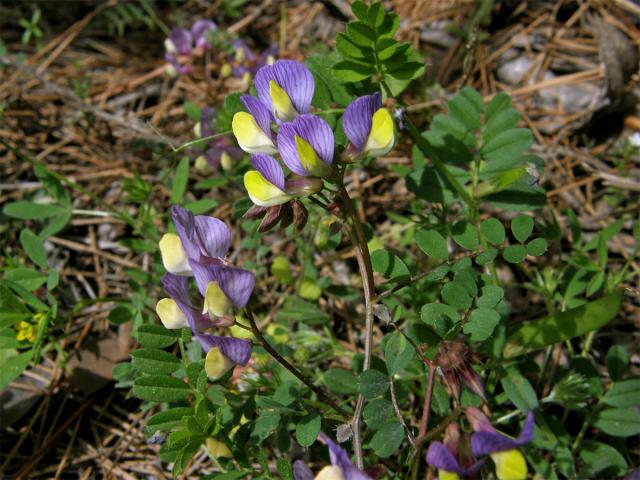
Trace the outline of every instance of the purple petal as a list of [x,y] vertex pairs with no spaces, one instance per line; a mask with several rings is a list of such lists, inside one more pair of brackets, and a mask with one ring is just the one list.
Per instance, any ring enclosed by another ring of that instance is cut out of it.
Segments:
[[218,146],[213,146],[204,152],[204,156],[208,163],[212,168],[217,170],[220,165],[220,159],[222,151]]
[[443,443],[439,442],[432,442],[429,448],[426,456],[426,460],[428,464],[438,469],[459,474],[463,471],[463,470],[459,463],[452,453],[447,449]]
[[200,250],[194,240],[195,218],[191,212],[177,205],[171,206],[172,219],[176,229],[176,231],[182,243],[184,249],[190,259],[198,260],[200,256]]
[[255,119],[257,124],[269,138],[273,139],[273,134],[271,130],[270,125],[273,117],[269,109],[259,100],[249,95],[242,95],[240,98],[246,109]]
[[176,50],[179,55],[190,55],[193,43],[193,38],[191,32],[185,29],[179,28],[174,28],[171,32],[169,38],[173,44]]
[[346,480],[371,480],[371,478],[352,464],[346,451],[335,443],[325,434],[322,431],[319,436],[322,441],[328,445],[331,463],[331,464],[340,467]]
[[214,217],[199,215],[195,217],[195,226],[196,240],[203,254],[209,257],[216,258],[223,258],[229,249],[231,242],[231,232],[225,223]]
[[196,337],[205,352],[208,352],[211,348],[216,347],[228,358],[235,363],[241,365],[246,365],[250,358],[252,349],[250,341],[229,337],[216,336],[209,334],[197,334]]
[[306,464],[301,460],[296,460],[293,464],[293,476],[294,480],[314,480],[314,476],[312,472]]
[[207,48],[210,46],[207,40],[209,30],[217,30],[217,25],[213,22],[209,20],[198,20],[192,25],[191,31],[193,38],[195,42],[195,46],[199,48]]
[[320,159],[327,165],[331,165],[333,159],[334,145],[334,139],[333,132],[330,127],[325,121],[318,117],[313,115],[301,115],[292,122],[283,124],[280,128],[277,139],[277,144],[279,152],[284,162],[291,171],[296,174],[302,176],[309,176],[310,174],[303,166],[299,157],[295,142],[295,135],[297,135],[310,144]]
[[167,272],[162,278],[161,281],[166,292],[176,303],[186,317],[190,327],[194,333],[214,326],[214,323],[206,316],[192,306],[190,300],[188,282],[187,277],[175,275]]
[[529,411],[525,423],[520,435],[517,439],[512,438],[497,431],[479,431],[471,435],[472,451],[476,457],[484,456],[489,454],[513,449],[525,445],[533,440],[533,432],[535,423],[533,413]]
[[258,96],[263,103],[268,106],[270,111],[273,111],[273,107],[269,87],[269,82],[273,80],[287,93],[292,103],[298,114],[308,113],[313,95],[315,86],[313,76],[307,67],[302,63],[290,60],[278,60],[272,66],[266,65],[259,69],[256,74],[255,85],[257,90]]
[[223,265],[215,265],[211,267],[214,280],[218,282],[220,288],[227,297],[236,307],[241,308],[246,305],[253,291],[255,282],[255,277],[253,273],[240,268]]
[[253,165],[262,175],[265,179],[277,187],[281,190],[284,190],[285,186],[285,176],[282,168],[275,158],[265,154],[258,154],[251,157],[251,161]]
[[526,418],[523,428],[517,440],[518,444],[521,446],[531,442],[533,440],[534,428],[535,422],[533,412],[529,411]]
[[343,128],[347,137],[358,152],[362,151],[366,144],[372,125],[372,118],[374,114],[382,105],[380,93],[376,92],[375,94],[360,97],[350,103],[346,109],[343,116]]

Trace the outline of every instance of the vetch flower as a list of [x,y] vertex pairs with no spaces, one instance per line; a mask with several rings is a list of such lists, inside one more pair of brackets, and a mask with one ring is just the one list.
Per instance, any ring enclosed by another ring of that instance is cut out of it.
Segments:
[[496,468],[496,475],[499,480],[525,480],[527,476],[527,467],[525,458],[518,448],[533,441],[534,417],[532,412],[528,413],[522,430],[518,438],[513,438],[501,433],[496,430],[482,411],[475,407],[468,407],[465,413],[475,433],[471,437],[471,444],[474,455],[479,457],[487,455],[491,456]]
[[435,441],[430,444],[426,457],[427,463],[439,470],[438,475],[439,480],[457,480],[476,476],[484,462],[475,460],[464,448],[460,448],[461,438],[459,425],[455,422],[448,425],[444,438],[442,442]]
[[319,117],[313,115],[305,114],[298,117],[292,122],[282,124],[277,137],[278,148],[283,161],[290,170],[297,175],[302,176],[328,177],[331,172],[334,150],[334,136],[331,127]]
[[170,295],[169,299],[159,300],[156,310],[164,326],[171,329],[189,327],[205,352],[206,351],[205,370],[209,379],[215,381],[224,375],[228,370],[236,365],[246,365],[251,355],[251,345],[249,341],[235,338],[218,336],[202,332],[207,328],[221,325],[212,321],[191,304],[187,278],[168,273],[163,276],[162,281],[165,291]]
[[277,122],[285,122],[293,120],[297,115],[304,114],[309,111],[315,88],[313,76],[307,67],[302,63],[290,60],[279,60],[271,65],[265,65],[256,72],[255,84],[259,99],[273,115]]
[[371,480],[371,477],[353,465],[346,451],[332,441],[328,436],[321,432],[320,438],[329,448],[329,452],[331,465],[325,467],[318,472],[315,477],[307,465],[300,460],[295,461],[293,465],[294,480]]
[[343,116],[343,129],[351,144],[349,151],[352,156],[364,155],[377,156],[383,155],[390,151],[394,143],[394,127],[391,115],[382,105],[380,92],[376,94],[359,97],[348,105]]
[[269,154],[273,154],[277,152],[270,126],[272,118],[271,114],[267,107],[256,98],[248,95],[242,95],[241,100],[248,112],[237,112],[232,119],[232,130],[240,147],[246,152],[252,154],[262,153]]
[[202,19],[197,21],[192,25],[191,30],[192,37],[196,48],[207,49],[211,47],[208,41],[208,37],[209,31],[213,30],[217,30],[217,25],[212,21]]
[[262,154],[251,156],[251,162],[256,170],[251,170],[245,173],[244,178],[244,184],[250,198],[254,204],[263,207],[270,207],[286,203],[294,197],[285,192],[285,176],[282,168],[275,158]]

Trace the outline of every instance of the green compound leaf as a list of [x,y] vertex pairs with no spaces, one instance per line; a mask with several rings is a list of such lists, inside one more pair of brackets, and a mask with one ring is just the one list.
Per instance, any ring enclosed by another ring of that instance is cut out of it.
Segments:
[[605,394],[602,400],[605,403],[610,406],[617,407],[631,407],[640,406],[640,378],[631,378],[614,384],[610,390]]
[[386,458],[394,454],[401,445],[404,438],[404,429],[399,422],[384,424],[374,435],[371,441],[370,446],[380,458]]
[[481,342],[485,340],[491,336],[495,328],[498,324],[500,320],[500,315],[495,310],[488,308],[479,308],[472,311],[470,315],[469,320],[463,327],[463,332],[470,336],[471,341]]
[[358,393],[359,386],[358,385],[358,381],[352,371],[338,368],[332,368],[328,370],[324,376],[324,382],[331,391],[341,394],[351,394]]
[[317,438],[321,428],[321,417],[317,414],[310,414],[300,419],[296,426],[296,439],[301,446],[308,447],[312,445]]
[[374,251],[371,255],[371,260],[374,271],[382,275],[388,279],[397,279],[403,277],[408,277],[410,273],[406,265],[399,257],[384,249],[380,249]]
[[528,238],[531,234],[533,230],[534,224],[533,218],[527,215],[519,215],[514,217],[511,223],[511,229],[515,237],[520,243],[524,243]]
[[524,246],[520,245],[511,245],[504,249],[502,253],[503,258],[508,262],[515,264],[520,263],[526,259],[527,252]]
[[501,245],[504,241],[505,237],[505,231],[504,227],[498,219],[490,218],[485,220],[480,223],[480,232],[488,242],[492,244],[497,246]]
[[526,246],[526,250],[529,255],[535,256],[539,256],[543,255],[546,251],[548,247],[547,241],[543,238],[536,238],[529,242]]
[[389,378],[381,372],[373,369],[369,369],[361,374],[359,378],[360,392],[365,398],[371,399],[382,395],[389,389]]
[[363,417],[369,429],[376,430],[382,427],[393,415],[393,406],[391,402],[383,398],[374,399],[367,403],[363,412]]
[[390,375],[394,375],[409,365],[415,356],[415,351],[403,335],[398,332],[391,333],[391,335],[385,346],[385,357],[387,369]]
[[628,437],[640,434],[640,412],[634,408],[614,408],[607,409],[597,413],[594,424],[595,427],[610,435],[618,437]]
[[461,281],[453,281],[446,284],[441,291],[441,296],[444,302],[457,310],[461,310],[469,308],[472,302],[472,298],[471,298]]
[[485,265],[494,261],[498,254],[498,250],[494,248],[488,248],[487,250],[481,253],[477,256],[475,260],[478,265]]
[[177,340],[177,335],[172,331],[167,329],[161,325],[154,324],[140,325],[137,330],[137,339],[139,343],[145,347],[154,348],[164,348],[174,344]]
[[163,350],[148,348],[133,351],[131,355],[132,357],[132,364],[137,371],[154,375],[170,374],[181,368],[181,362],[177,357],[170,353]]
[[533,410],[538,407],[538,399],[535,391],[528,380],[513,366],[505,370],[506,375],[503,375],[500,380],[503,387],[508,397],[519,410],[523,413]]
[[436,259],[446,261],[448,258],[448,248],[446,239],[438,232],[434,230],[429,230],[421,229],[416,234],[416,242],[421,250],[427,255]]
[[501,301],[504,296],[504,291],[500,286],[489,285],[482,288],[481,295],[476,302],[477,307],[493,308]]
[[169,402],[181,400],[188,396],[191,392],[190,386],[178,378],[160,375],[140,376],[135,381],[132,390],[132,394],[138,398],[149,401],[158,402]]
[[478,233],[474,225],[464,220],[455,224],[452,229],[452,234],[454,241],[464,249],[472,251],[478,248],[479,242]]
[[182,424],[183,417],[195,415],[192,407],[176,407],[158,413],[152,416],[147,422],[144,428],[144,431],[147,436],[151,436],[157,431],[170,431]]
[[621,345],[613,345],[606,354],[606,363],[609,374],[612,380],[617,381],[621,380],[628,368],[629,362],[629,356],[625,347]]
[[5,387],[19,376],[26,369],[34,354],[34,349],[29,350],[10,357],[4,361],[0,373],[0,389]]
[[603,478],[610,478],[622,476],[626,471],[628,466],[626,461],[619,451],[609,445],[600,442],[592,441],[585,441],[580,446],[579,452],[580,458],[585,462],[585,468],[580,471],[580,478],[594,478],[598,475]]
[[503,353],[505,358],[510,358],[576,337],[597,329],[609,323],[617,314],[621,306],[624,293],[621,288],[602,298],[551,316],[536,321],[525,323],[514,330],[508,337]]

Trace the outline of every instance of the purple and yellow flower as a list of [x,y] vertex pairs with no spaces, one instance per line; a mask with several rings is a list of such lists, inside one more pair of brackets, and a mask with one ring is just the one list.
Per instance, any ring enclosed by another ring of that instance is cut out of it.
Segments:
[[248,153],[253,154],[261,153],[272,154],[277,152],[273,139],[271,128],[271,122],[281,123],[291,121],[297,116],[309,112],[315,86],[312,74],[304,64],[290,60],[279,60],[271,65],[264,65],[257,71],[255,81],[258,98],[247,95],[240,97],[247,111],[236,113],[232,121],[232,130],[241,148]]
[[231,368],[236,365],[246,365],[251,355],[251,345],[249,341],[235,338],[218,336],[203,332],[207,328],[218,325],[206,315],[192,305],[189,293],[188,278],[167,273],[162,278],[163,286],[170,297],[159,301],[156,307],[156,311],[164,326],[169,329],[180,328],[190,328],[206,354],[205,365],[205,370],[209,379],[214,381],[220,378]]
[[350,142],[349,154],[354,157],[362,155],[377,156],[383,155],[389,152],[393,146],[395,138],[393,120],[388,110],[382,106],[380,92],[375,94],[360,97],[350,103],[343,114],[343,129]]
[[502,480],[525,480],[527,476],[527,467],[525,459],[519,448],[532,441],[535,421],[532,411],[528,413],[522,430],[519,436],[515,439],[497,431],[482,411],[475,407],[467,407],[466,416],[475,432],[471,437],[472,452],[478,457],[489,455],[495,464],[497,479]]
[[309,111],[315,88],[313,76],[309,70],[304,64],[291,60],[280,60],[271,65],[265,65],[256,72],[255,84],[259,100],[267,107],[277,122],[285,122],[293,120],[297,115],[304,114]]
[[277,152],[271,129],[272,116],[267,107],[259,100],[254,97],[247,95],[242,95],[241,100],[248,112],[237,112],[232,119],[232,129],[239,146],[246,152],[252,154],[264,153],[265,154],[273,154]]
[[306,464],[300,460],[295,461],[293,465],[294,480],[371,480],[371,477],[364,472],[353,465],[346,451],[336,444],[324,433],[320,433],[320,440],[329,447],[329,452],[331,465],[326,466],[322,469],[314,476],[312,472]]
[[[461,437],[459,425],[455,422],[448,425],[444,437],[443,442],[432,442],[429,447],[426,458],[428,464],[438,469],[438,476],[439,480],[458,480],[464,478],[475,477],[483,465],[484,461],[478,461],[469,453],[467,448],[461,448]],[[462,447],[466,447],[468,445],[462,445]]]
[[334,136],[331,128],[322,118],[309,114],[299,116],[292,121],[281,125],[277,139],[278,149],[283,161],[292,172],[299,176],[328,177],[331,173],[334,151]]
[[244,184],[250,198],[255,205],[262,207],[270,207],[286,203],[294,197],[285,191],[285,176],[282,168],[276,159],[268,155],[261,154],[251,156],[251,162],[255,169],[246,172],[244,176]]
[[187,74],[193,69],[189,62],[189,58],[193,53],[195,49],[204,50],[210,47],[207,38],[210,30],[216,30],[217,26],[214,22],[207,20],[199,20],[194,23],[190,30],[179,28],[174,28],[164,43],[166,52],[165,59],[168,63],[167,72],[172,76]]

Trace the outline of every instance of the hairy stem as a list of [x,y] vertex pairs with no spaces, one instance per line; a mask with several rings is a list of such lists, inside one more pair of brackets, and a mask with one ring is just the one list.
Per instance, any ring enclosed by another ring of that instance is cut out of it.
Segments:
[[253,334],[263,348],[281,365],[288,370],[297,378],[308,387],[317,394],[320,399],[346,419],[350,415],[337,403],[338,402],[322,389],[312,383],[310,379],[306,377],[303,373],[291,364],[274,349],[262,334],[256,323],[252,311],[248,308],[244,308]]
[[[345,187],[341,176],[337,174],[335,183],[338,189],[338,193],[345,208],[346,215],[350,221],[352,228],[351,238],[356,252],[356,256],[362,280],[365,305],[365,331],[363,372],[370,368],[372,349],[375,295],[375,288],[371,260],[362,223],[354,207],[351,199]],[[354,435],[353,442],[357,467],[361,469],[364,467],[361,432],[361,419],[365,401],[364,397],[360,394],[357,399],[352,423]]]

